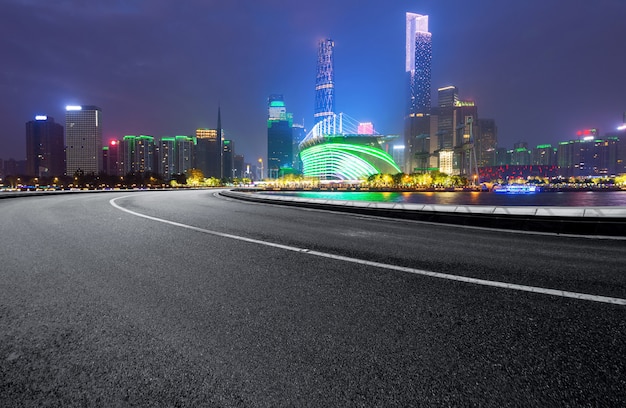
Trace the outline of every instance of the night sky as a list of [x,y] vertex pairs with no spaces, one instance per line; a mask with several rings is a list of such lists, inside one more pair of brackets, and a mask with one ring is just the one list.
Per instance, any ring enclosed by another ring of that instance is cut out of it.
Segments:
[[620,125],[626,106],[626,0],[474,0],[384,0],[325,0],[307,1],[281,0],[0,0],[0,158],[25,159],[25,123],[38,114],[48,114],[64,126],[64,107],[69,104],[97,105],[103,109],[104,133],[106,140],[130,134],[161,136],[192,135],[197,127],[215,127],[219,103],[226,137],[235,141],[235,150],[250,162],[266,155],[267,96],[273,93],[282,94],[295,120],[310,128],[313,122],[315,69],[318,40],[326,37],[335,40],[336,109],[362,121],[372,121],[379,133],[402,134],[405,98],[405,12],[428,14],[433,40],[432,90],[434,106],[438,86],[457,85],[461,99],[476,101],[479,117],[495,119],[499,129],[499,146],[511,148],[520,139],[534,145],[572,139],[578,129],[597,127],[602,135]]

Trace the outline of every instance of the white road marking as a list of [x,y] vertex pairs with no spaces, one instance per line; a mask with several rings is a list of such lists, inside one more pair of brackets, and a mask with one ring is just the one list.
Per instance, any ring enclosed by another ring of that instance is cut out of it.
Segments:
[[583,300],[626,306],[626,299],[603,296],[523,285],[501,282],[443,273],[429,271],[372,261],[338,255],[291,246],[210,230],[159,218],[143,214],[121,207],[116,201],[130,196],[116,197],[109,201],[112,206],[122,211],[135,216],[207,234],[280,249],[331,259],[390,270],[443,279],[486,286],[534,293]]

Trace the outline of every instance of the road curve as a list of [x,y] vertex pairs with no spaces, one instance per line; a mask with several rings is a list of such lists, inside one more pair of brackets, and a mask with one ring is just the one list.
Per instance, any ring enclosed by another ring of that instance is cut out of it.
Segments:
[[181,191],[61,195],[0,200],[0,398],[5,406],[372,406],[564,406],[623,406],[626,399],[626,285],[624,241],[510,233],[237,201],[217,196],[216,191]]

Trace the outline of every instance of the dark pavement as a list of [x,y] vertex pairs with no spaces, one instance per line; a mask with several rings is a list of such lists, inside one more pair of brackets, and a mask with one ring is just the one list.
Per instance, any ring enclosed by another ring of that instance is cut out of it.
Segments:
[[[624,406],[626,402],[626,306],[451,281],[333,259],[213,234],[226,234],[313,251],[423,270],[496,281],[626,299],[626,241],[537,235],[484,230],[251,203],[218,197],[214,191],[190,191],[75,194],[0,200],[0,406],[516,406]],[[124,209],[199,229],[195,230],[132,215],[111,205],[111,200]]]

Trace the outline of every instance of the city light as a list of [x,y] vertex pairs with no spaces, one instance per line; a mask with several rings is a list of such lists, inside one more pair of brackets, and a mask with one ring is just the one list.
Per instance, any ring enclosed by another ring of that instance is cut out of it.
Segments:
[[626,124],[624,124],[622,125],[618,127],[617,126],[617,130],[622,131],[622,130],[626,130]]
[[314,177],[319,177],[323,179],[352,180],[364,179],[371,175],[381,173],[394,174],[402,172],[389,154],[378,148],[372,146],[346,143],[334,143],[330,142],[313,145],[302,150],[300,154],[303,164],[303,172],[305,176]]
[[78,111],[82,110],[82,106],[74,105],[69,105],[67,106],[66,107],[66,111]]

